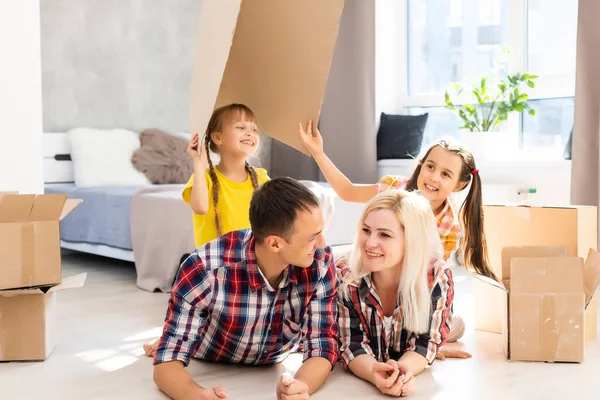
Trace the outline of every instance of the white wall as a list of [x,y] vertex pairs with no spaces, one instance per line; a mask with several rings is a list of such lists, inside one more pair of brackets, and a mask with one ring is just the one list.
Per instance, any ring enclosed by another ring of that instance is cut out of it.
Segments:
[[39,0],[2,0],[0,4],[0,47],[2,54],[2,62],[0,66],[0,191],[17,190],[22,193],[43,193],[42,151],[41,147],[42,133],[42,108],[40,30]]

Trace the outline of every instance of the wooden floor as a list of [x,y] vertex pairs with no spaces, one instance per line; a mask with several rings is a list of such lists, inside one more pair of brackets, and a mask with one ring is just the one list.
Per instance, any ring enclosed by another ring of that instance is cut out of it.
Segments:
[[[165,399],[152,382],[152,362],[142,354],[142,344],[157,337],[161,331],[168,294],[144,292],[135,286],[135,270],[132,264],[104,258],[73,253],[63,255],[64,277],[86,271],[88,279],[84,288],[62,292],[58,294],[60,335],[58,346],[47,361],[32,363],[0,363],[0,399]],[[463,343],[474,355],[473,359],[438,362],[417,377],[415,399],[599,399],[598,372],[600,368],[600,349],[596,342],[586,347],[586,361],[580,364],[509,363],[504,360],[500,335],[472,331],[471,292],[471,278],[459,268],[455,272],[457,297],[454,310],[465,319],[467,330]],[[188,370],[201,384],[225,386],[231,399],[275,399],[274,384],[282,371],[296,371],[301,360],[300,356],[292,355],[282,364],[272,367],[223,366],[193,361]],[[312,399],[386,399],[374,387],[345,372],[339,363],[325,385]]]

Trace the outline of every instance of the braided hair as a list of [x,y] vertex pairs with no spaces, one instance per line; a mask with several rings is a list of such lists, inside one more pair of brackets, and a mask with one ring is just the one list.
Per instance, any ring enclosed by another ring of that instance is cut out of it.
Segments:
[[[255,119],[254,113],[246,106],[241,104],[230,104],[216,109],[213,113],[207,127],[205,134],[204,145],[206,149],[207,157],[209,168],[209,174],[212,184],[212,196],[215,218],[215,223],[218,237],[222,235],[222,229],[218,210],[219,194],[219,181],[212,161],[210,155],[211,151],[217,154],[218,150],[212,139],[211,133],[216,132],[222,132],[228,121],[232,120],[234,116],[239,116],[244,115],[250,119]],[[245,169],[250,177],[254,191],[257,190],[259,186],[257,172],[246,160],[245,165]]]

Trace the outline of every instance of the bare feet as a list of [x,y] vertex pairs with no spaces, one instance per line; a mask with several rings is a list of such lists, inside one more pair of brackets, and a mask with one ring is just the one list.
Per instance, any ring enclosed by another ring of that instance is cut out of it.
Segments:
[[158,338],[156,341],[150,344],[145,344],[144,343],[143,348],[147,357],[154,357],[158,346]]
[[450,349],[443,347],[437,352],[436,359],[444,361],[447,358],[456,358],[465,359],[470,358],[473,356],[469,353],[461,349]]

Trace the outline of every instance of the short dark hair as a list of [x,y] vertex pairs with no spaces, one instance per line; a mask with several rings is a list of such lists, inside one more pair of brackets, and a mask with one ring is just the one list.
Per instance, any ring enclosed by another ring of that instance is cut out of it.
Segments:
[[311,211],[319,206],[319,201],[312,191],[299,182],[291,178],[285,177],[281,178],[275,178],[263,184],[259,189],[254,192],[250,205],[249,216],[251,228],[256,241],[262,242],[270,235],[277,235],[288,241],[291,235],[295,220],[300,211]]

